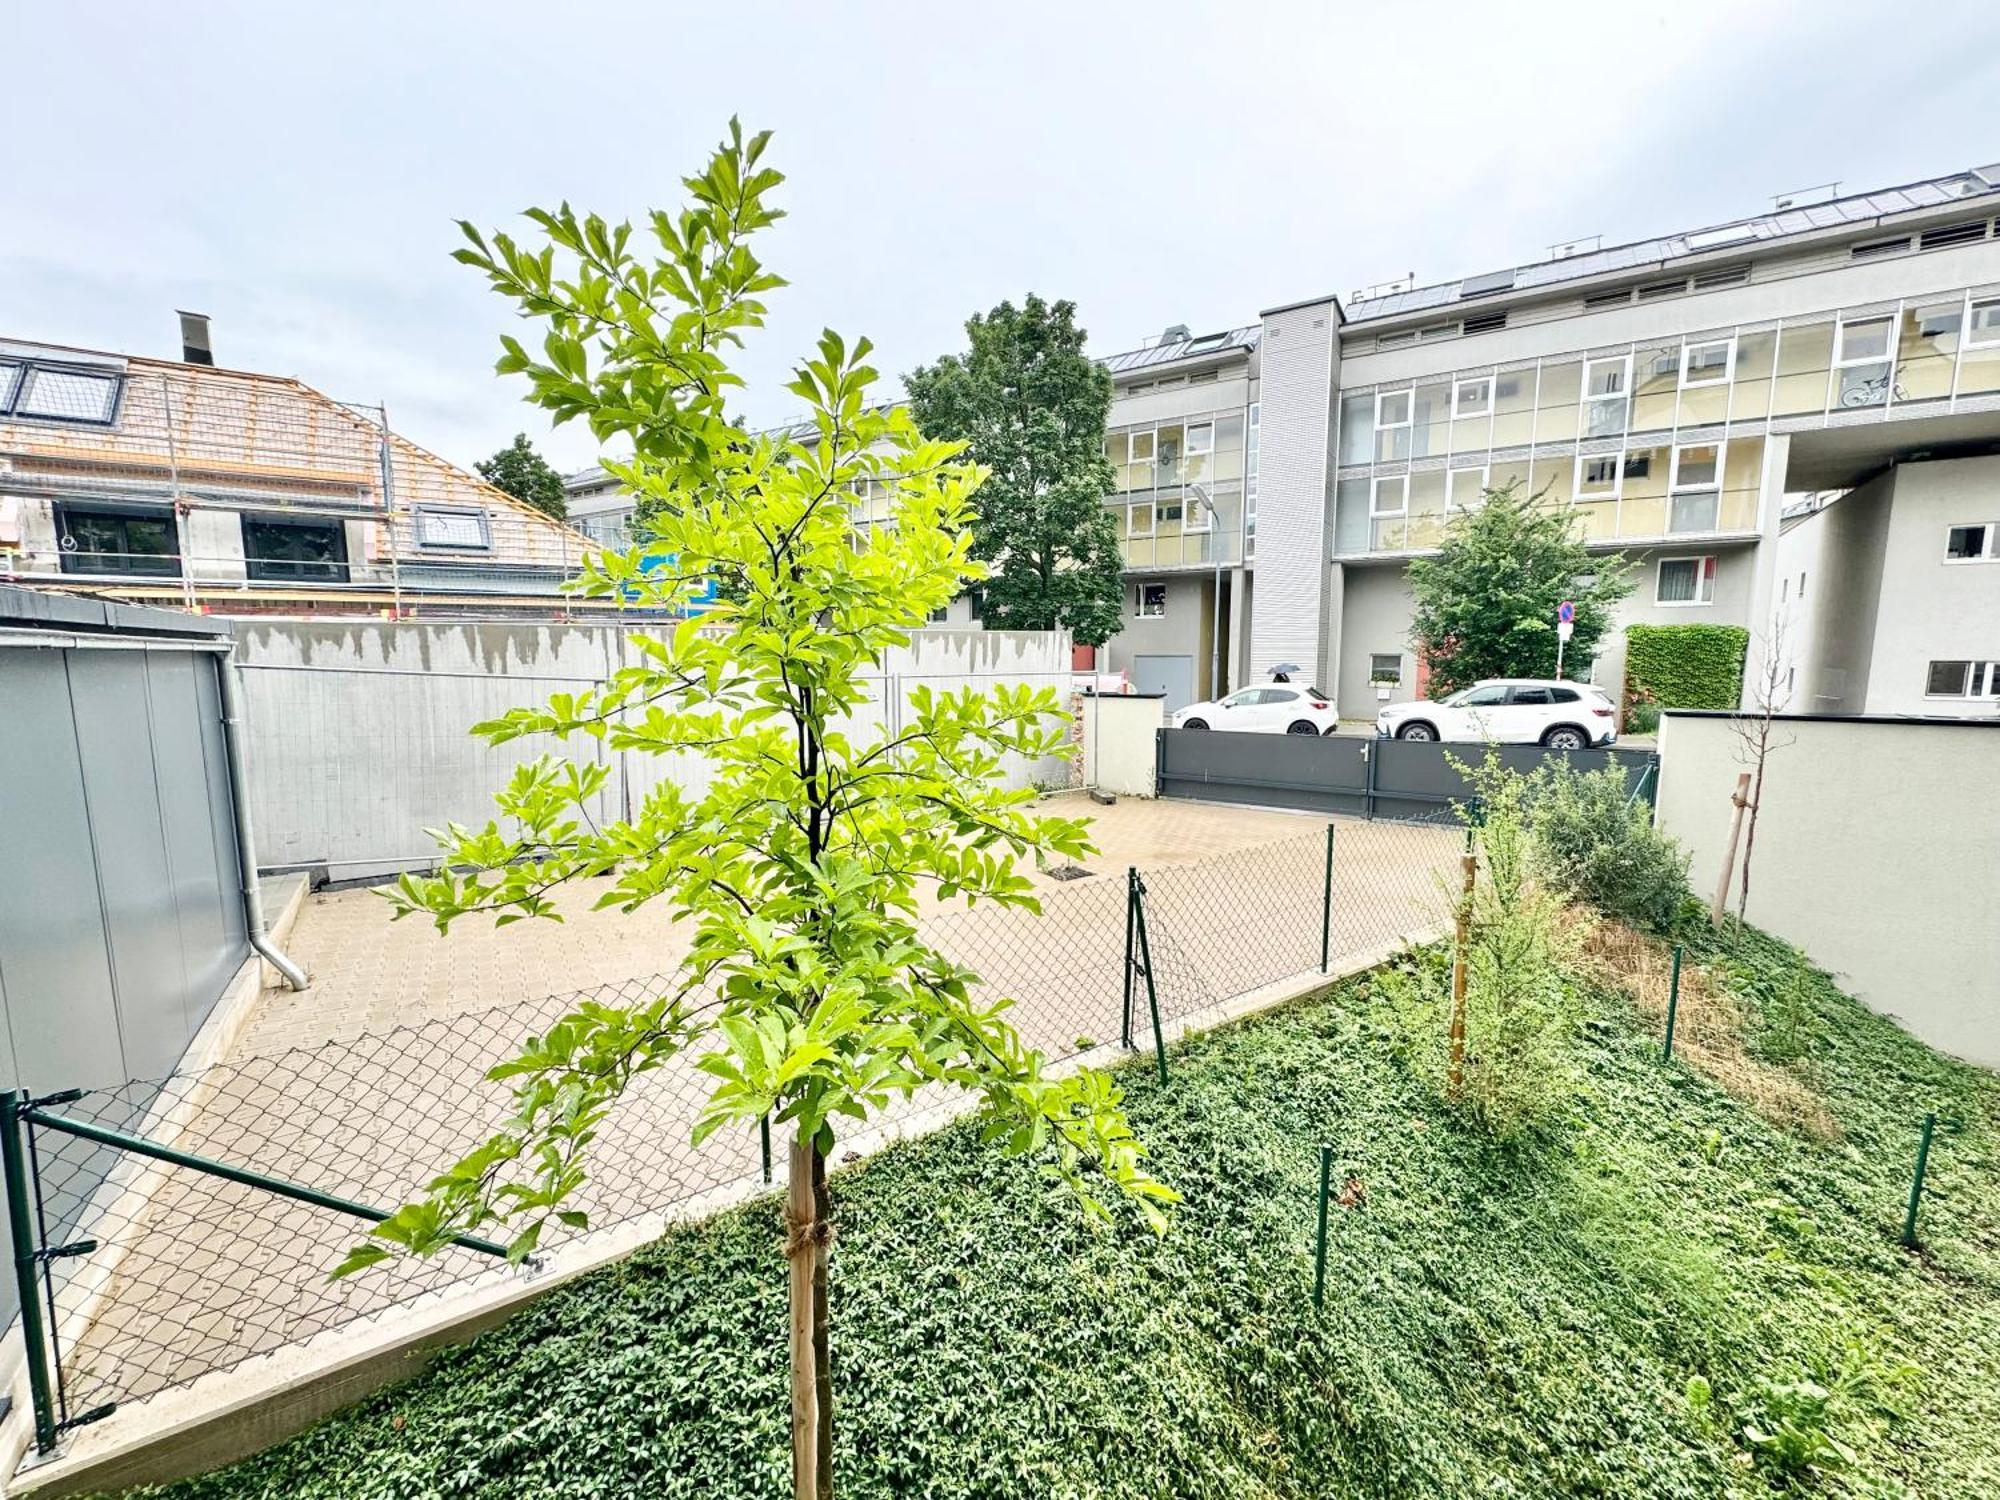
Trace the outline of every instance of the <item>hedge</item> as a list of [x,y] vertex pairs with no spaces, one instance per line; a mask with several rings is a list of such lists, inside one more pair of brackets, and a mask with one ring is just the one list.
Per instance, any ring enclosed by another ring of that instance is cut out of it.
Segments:
[[1637,624],[1627,626],[1625,702],[1649,700],[1667,708],[1734,709],[1739,703],[1750,632],[1741,626],[1695,624],[1666,626]]

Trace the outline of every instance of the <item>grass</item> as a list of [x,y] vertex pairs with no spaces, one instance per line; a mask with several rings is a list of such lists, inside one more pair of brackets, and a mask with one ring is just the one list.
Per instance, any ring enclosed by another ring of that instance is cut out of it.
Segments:
[[[1782,946],[1748,933],[1697,955],[1710,981],[1736,986],[1743,1034],[1755,1042],[1765,994],[1807,997],[1807,1048],[1785,1076],[1812,1097],[1811,1130],[1786,1126],[1689,1066],[1661,1066],[1656,1019],[1606,988],[1589,1035],[1585,1086],[1558,1127],[1505,1151],[1474,1135],[1403,1069],[1388,1012],[1364,980],[1186,1045],[1162,1090],[1143,1058],[1121,1080],[1162,1167],[1188,1199],[1170,1235],[1091,1233],[1026,1164],[1002,1161],[958,1127],[840,1174],[833,1304],[842,1496],[1139,1497],[1759,1496],[1777,1491],[1942,1498],[2000,1494],[2000,1080],[1937,1055],[1845,997]],[[254,1460],[159,1492],[176,1500],[468,1497],[782,1496],[787,1493],[783,1271],[775,1204],[767,1201],[681,1233],[553,1295],[414,1378]],[[1359,1179],[1352,1206],[1334,1210],[1324,1313],[1309,1306],[1318,1144],[1334,1144],[1336,1183]],[[1919,1254],[1897,1247],[1919,1119],[1943,1114]],[[1785,1471],[1785,1455],[1815,1454],[1819,1467]]]

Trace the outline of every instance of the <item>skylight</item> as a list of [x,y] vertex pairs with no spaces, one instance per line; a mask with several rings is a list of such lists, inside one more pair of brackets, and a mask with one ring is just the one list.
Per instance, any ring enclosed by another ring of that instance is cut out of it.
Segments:
[[1761,237],[1762,232],[1759,226],[1749,221],[1741,221],[1736,223],[1696,232],[1685,237],[1688,249],[1696,251],[1735,244]]

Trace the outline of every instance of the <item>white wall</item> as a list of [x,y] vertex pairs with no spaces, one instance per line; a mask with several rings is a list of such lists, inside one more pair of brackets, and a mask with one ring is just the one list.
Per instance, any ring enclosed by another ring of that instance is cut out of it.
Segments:
[[[615,754],[583,736],[562,745],[528,739],[492,749],[468,734],[471,724],[561,692],[579,692],[635,657],[616,625],[351,621],[335,623],[245,621],[236,632],[245,693],[251,790],[260,860],[267,867],[324,867],[332,879],[354,879],[431,864],[436,851],[422,830],[455,821],[479,826],[495,814],[490,797],[516,765],[546,752],[601,761],[614,770],[592,813],[599,818],[619,818],[662,779],[699,791],[708,773],[700,758]],[[1066,703],[1071,675],[1066,633],[918,631],[906,647],[890,653],[873,701],[855,716],[854,734],[900,723],[909,690],[921,684],[938,691],[1021,683],[1054,689]],[[1007,765],[1011,785],[1050,784],[1065,779],[1066,767],[1053,759]]]
[[1106,695],[1081,698],[1079,717],[1085,750],[1083,768],[1084,784],[1120,795],[1156,797],[1157,733],[1165,724],[1165,701],[1158,697],[1134,695]]
[[1980,522],[2000,528],[2000,457],[1905,464],[1895,468],[1879,562],[1881,579],[1864,712],[1989,718],[2000,711],[1993,697],[1976,700],[1926,697],[1927,665],[1934,660],[2000,660],[2000,559],[1955,563],[1944,560],[1949,526]]
[[[1992,789],[2000,783],[2000,726],[1897,719],[1783,719],[1769,756],[1752,864],[1747,919],[1801,947],[1859,998],[1937,1048],[2000,1067],[2000,837],[1991,811]],[[1662,723],[1658,822],[1694,855],[1690,879],[1704,899],[1713,894],[1725,848],[1736,778],[1746,767],[1729,717],[1669,713]]]

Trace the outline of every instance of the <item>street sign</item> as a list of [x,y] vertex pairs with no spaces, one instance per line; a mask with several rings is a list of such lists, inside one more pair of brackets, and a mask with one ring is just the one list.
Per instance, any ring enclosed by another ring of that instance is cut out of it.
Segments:
[[1573,624],[1575,610],[1572,602],[1565,600],[1559,604],[1557,614],[1559,625],[1568,626]]
[[1558,622],[1557,630],[1559,641],[1566,642],[1573,637],[1573,622],[1565,619]]

